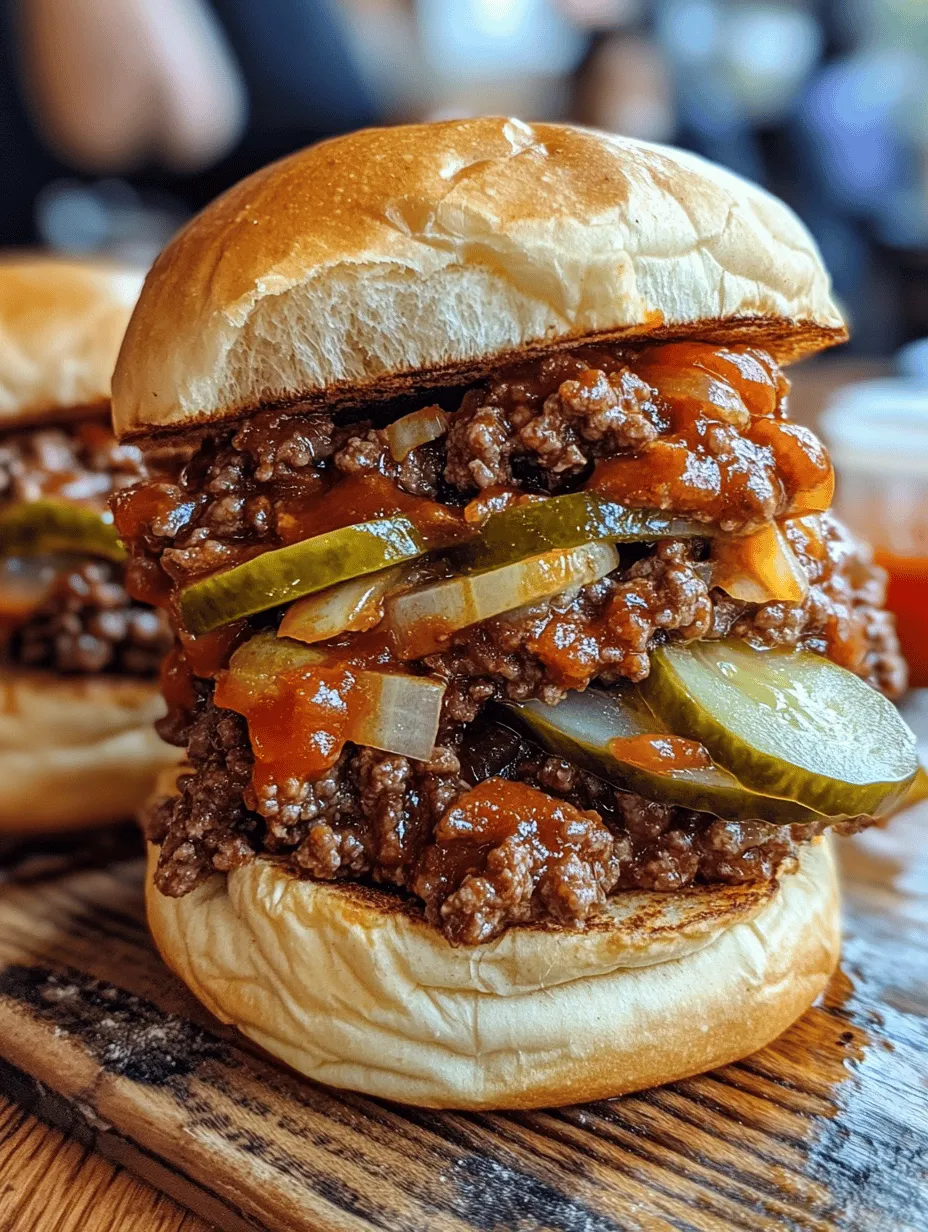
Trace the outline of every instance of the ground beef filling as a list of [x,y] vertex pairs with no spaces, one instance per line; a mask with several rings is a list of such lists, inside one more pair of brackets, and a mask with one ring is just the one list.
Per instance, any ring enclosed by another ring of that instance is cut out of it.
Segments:
[[144,478],[146,474],[141,450],[134,446],[117,442],[105,420],[89,419],[50,427],[25,428],[7,433],[0,440],[0,503],[34,502],[48,496],[96,505],[103,510],[111,494]]
[[[510,923],[546,916],[574,926],[589,917],[615,889],[677,890],[695,882],[734,882],[771,877],[790,865],[817,828],[729,821],[649,801],[606,784],[510,734],[518,746],[511,756],[476,765],[474,750],[495,698],[560,700],[568,690],[642,680],[653,648],[665,641],[738,637],[757,646],[798,646],[829,657],[894,697],[906,678],[890,617],[882,610],[884,579],[859,544],[830,516],[783,525],[810,582],[802,603],[746,604],[712,588],[707,539],[693,539],[622,548],[620,568],[599,582],[466,629],[412,667],[446,682],[438,747],[430,764],[349,744],[321,778],[278,777],[254,790],[247,721],[215,706],[201,658],[184,683],[184,653],[177,658],[179,689],[162,734],[187,747],[191,768],[176,798],[153,809],[147,832],[163,848],[156,881],[165,894],[183,895],[216,870],[227,871],[265,851],[298,873],[322,879],[361,878],[398,887],[422,899],[428,917],[456,944],[486,941]],[[170,482],[146,483],[115,498],[117,525],[133,552],[129,589],[148,599],[272,547],[369,515],[358,494],[393,492],[439,505],[467,522],[472,511],[525,494],[553,495],[591,485],[632,505],[680,510],[730,531],[748,531],[794,510],[830,470],[815,437],[785,420],[785,383],[764,354],[667,347],[674,363],[596,350],[551,358],[502,374],[449,405],[449,431],[396,460],[385,428],[373,420],[336,425],[325,413],[264,413],[207,437],[193,459]],[[523,825],[490,833],[476,825],[486,781],[505,783],[499,799],[518,792]],[[744,377],[709,406],[725,363],[735,363]],[[351,516],[337,522],[340,499]]]
[[[6,663],[65,674],[106,672],[153,678],[173,640],[166,616],[131,598],[125,587],[123,566],[109,561],[56,558],[47,564],[50,579],[37,605],[12,617],[3,610],[4,643],[3,658]],[[110,495],[146,477],[142,454],[137,447],[118,444],[104,420],[88,419],[51,427],[37,427],[10,432],[0,442],[0,504],[11,505],[50,498],[76,502],[104,510]]]
[[173,639],[165,614],[132,600],[124,587],[122,567],[108,561],[86,561],[59,572],[47,600],[16,628],[5,648],[6,662],[63,674],[104,672],[140,677],[155,677]]
[[[261,816],[250,786],[253,760],[244,719],[218,707],[205,695],[187,735],[191,772],[180,777],[178,797],[155,804],[146,818],[147,838],[163,847],[155,882],[165,895],[183,896],[216,870],[229,871],[249,861],[259,850],[281,858],[294,873],[320,879],[365,878],[410,890],[424,902],[426,914],[454,944],[478,944],[491,938],[508,924],[546,916],[576,925],[617,889],[674,891],[698,882],[736,883],[774,876],[793,867],[799,848],[826,827],[729,821],[648,800],[616,788],[537,748],[507,729],[493,728],[488,737],[498,745],[488,754],[474,745],[487,742],[487,729],[439,749],[431,764],[349,745],[331,771],[320,780],[300,785],[271,815]],[[569,806],[570,844],[546,851],[533,833],[522,830],[499,841],[465,846],[466,864],[458,858],[455,811],[490,773],[490,780],[514,780]],[[854,821],[836,828],[849,831],[866,822]]]
[[[805,472],[821,467],[823,450],[811,433],[785,420],[786,383],[768,356],[758,351],[728,352],[749,369],[752,380],[725,386],[741,410],[710,405],[692,393],[659,393],[667,372],[654,356],[669,355],[675,365],[666,370],[686,377],[694,391],[701,391],[707,372],[687,366],[711,348],[659,347],[636,358],[619,350],[585,349],[508,369],[477,388],[445,398],[453,403],[447,435],[409,451],[400,462],[393,457],[387,432],[370,420],[337,423],[326,412],[259,412],[240,425],[209,435],[175,481],[144,484],[115,501],[116,520],[133,550],[136,589],[150,587],[152,567],[179,585],[252,555],[256,545],[276,546],[293,540],[295,527],[313,526],[328,511],[334,486],[343,478],[377,476],[390,480],[402,493],[458,507],[502,489],[552,495],[596,483],[596,464],[629,460],[636,482],[632,485],[623,472],[603,481],[620,487],[623,501],[638,507],[678,508],[731,530],[755,527],[786,512]],[[395,417],[396,407],[380,412],[385,424]],[[344,524],[362,512],[354,502]]]
[[[486,941],[508,924],[547,915],[566,923],[580,923],[616,889],[676,890],[696,882],[735,882],[771,877],[792,866],[800,846],[825,828],[729,821],[654,802],[619,790],[513,736],[517,747],[485,758],[478,747],[482,718],[491,699],[539,697],[551,702],[594,677],[614,683],[646,674],[649,648],[662,638],[712,638],[735,634],[759,645],[800,645],[838,658],[890,693],[904,685],[904,669],[891,628],[879,621],[883,578],[839,524],[823,518],[827,554],[804,560],[813,584],[803,605],[748,606],[707,587],[698,544],[665,540],[623,571],[592,586],[470,629],[450,650],[426,659],[424,665],[447,681],[438,749],[432,764],[349,745],[333,768],[319,779],[277,779],[256,793],[251,782],[253,761],[245,718],[213,705],[210,685],[198,680],[199,700],[189,724],[170,714],[162,733],[187,747],[192,771],[181,779],[179,796],[156,807],[148,822],[149,837],[163,846],[157,880],[164,894],[183,895],[216,870],[229,871],[261,851],[281,857],[294,872],[322,879],[367,878],[409,890],[424,902],[427,915],[456,944]],[[453,854],[462,842],[448,821],[457,802],[475,785],[500,776],[517,779],[570,805],[571,850],[555,859],[533,834],[520,833],[470,850],[466,868]],[[574,640],[564,633],[571,624],[588,632]]]

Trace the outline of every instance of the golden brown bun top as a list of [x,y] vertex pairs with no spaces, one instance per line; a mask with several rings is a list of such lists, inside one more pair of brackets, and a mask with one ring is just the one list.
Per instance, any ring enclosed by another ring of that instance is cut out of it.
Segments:
[[846,337],[818,251],[804,227],[786,206],[759,188],[686,152],[569,126],[483,118],[357,132],[304,150],[251,176],[209,206],[163,252],[148,278],[124,342],[114,379],[114,415],[120,435],[237,417],[263,405],[364,400],[414,391],[428,384],[473,379],[505,359],[590,339],[696,337],[708,340],[758,342],[786,363]]
[[111,375],[125,327],[142,284],[142,272],[108,263],[60,259],[35,255],[20,257],[10,254],[0,259],[0,426],[60,418],[79,410],[105,407],[109,400]]

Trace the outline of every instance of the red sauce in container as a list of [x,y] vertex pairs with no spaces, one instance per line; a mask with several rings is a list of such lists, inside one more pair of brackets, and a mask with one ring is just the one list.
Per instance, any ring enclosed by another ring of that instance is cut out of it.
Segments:
[[876,563],[887,571],[889,582],[885,607],[894,614],[902,653],[910,666],[909,684],[928,687],[928,397],[923,387],[907,380],[886,378],[845,386],[834,393],[820,423],[839,475],[835,511],[859,535],[874,546]]
[[928,687],[928,558],[902,556],[878,548],[875,554],[876,562],[886,570],[889,576],[886,606],[894,613],[902,651],[909,665],[911,686]]

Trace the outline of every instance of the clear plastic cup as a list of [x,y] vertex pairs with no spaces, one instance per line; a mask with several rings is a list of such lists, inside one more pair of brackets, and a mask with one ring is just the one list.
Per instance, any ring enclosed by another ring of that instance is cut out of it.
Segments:
[[928,685],[928,386],[904,380],[886,379],[848,386],[835,393],[822,417],[821,428],[837,472],[835,508],[844,521],[874,546],[876,559],[889,573],[888,607],[895,613],[902,649],[910,665],[912,685]]

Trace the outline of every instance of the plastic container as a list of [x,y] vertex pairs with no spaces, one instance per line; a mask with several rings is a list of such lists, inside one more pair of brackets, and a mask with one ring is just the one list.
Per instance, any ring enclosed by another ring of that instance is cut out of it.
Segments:
[[838,475],[834,508],[846,523],[874,546],[876,561],[889,572],[887,606],[895,613],[902,649],[909,663],[912,685],[928,686],[928,385],[889,379],[849,386],[836,393],[822,417],[821,427]]

